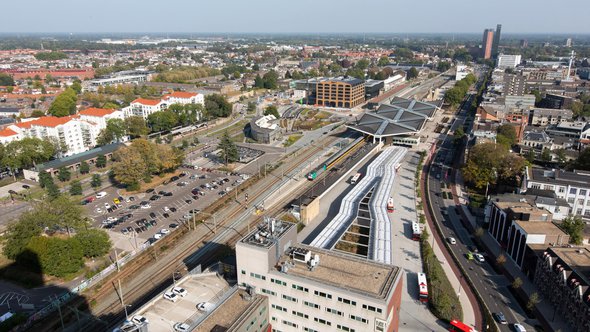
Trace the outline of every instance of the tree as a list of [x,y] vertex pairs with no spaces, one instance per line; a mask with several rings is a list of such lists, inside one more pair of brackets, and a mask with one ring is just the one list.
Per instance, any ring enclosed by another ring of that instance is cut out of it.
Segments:
[[32,238],[27,245],[29,252],[37,256],[41,268],[44,273],[58,277],[63,277],[69,274],[73,274],[80,270],[84,265],[82,248],[79,242],[68,239],[63,239],[55,237],[48,237],[38,236]]
[[364,79],[365,78],[365,74],[364,70],[361,69],[356,67],[354,67],[347,70],[346,75],[360,79]]
[[43,230],[44,226],[43,222],[37,216],[37,211],[35,210],[24,212],[19,218],[18,220],[8,225],[4,238],[3,253],[7,258],[14,260],[24,251],[28,243],[32,237],[40,235]]
[[276,106],[274,105],[268,105],[264,111],[264,115],[274,115],[276,119],[279,119],[280,117],[280,115]]
[[385,66],[389,64],[390,62],[390,61],[389,57],[385,56],[382,56],[378,61],[378,65],[381,66]]
[[72,83],[71,88],[77,93],[75,94],[80,94],[82,90],[81,82],[77,80]]
[[89,164],[85,161],[82,161],[80,165],[79,171],[81,174],[85,174],[89,173],[90,169],[90,168]]
[[127,134],[134,138],[144,136],[149,133],[149,129],[146,122],[143,117],[137,116],[133,116],[125,118],[125,122]]
[[105,128],[101,130],[97,139],[97,145],[104,145],[109,144],[113,142],[120,142],[126,134],[126,125],[123,119],[114,118],[108,120]]
[[409,79],[413,79],[418,77],[418,72],[416,68],[414,67],[410,68],[410,69],[407,74],[407,78]]
[[577,159],[572,163],[573,168],[580,170],[583,170],[590,171],[590,148],[585,148],[579,155]]
[[247,112],[250,113],[254,113],[256,110],[256,103],[254,102],[248,102],[247,108]]
[[534,148],[531,147],[528,152],[526,156],[526,158],[528,162],[532,163],[534,162],[536,158],[536,154],[535,153]]
[[466,181],[472,184],[478,189],[485,188],[487,184],[496,184],[498,180],[502,181],[508,184],[516,184],[517,177],[521,174],[525,164],[525,160],[520,156],[514,154],[510,154],[506,148],[501,145],[492,143],[482,143],[474,146],[470,151],[466,164],[463,168],[463,174]]
[[112,244],[108,235],[105,231],[97,229],[89,229],[78,232],[74,237],[81,245],[83,251],[83,255],[90,258],[102,256],[108,253],[112,245]]
[[236,144],[232,141],[227,131],[225,131],[217,148],[221,150],[220,155],[221,159],[225,164],[232,163],[239,160],[239,156]]
[[45,116],[45,112],[44,112],[40,110],[33,110],[31,114],[31,117],[37,118]]
[[58,179],[62,182],[69,181],[71,177],[71,172],[65,167],[63,166],[58,169]]
[[516,277],[513,281],[511,285],[513,289],[519,289],[523,284],[523,282],[521,278],[520,277]]
[[254,80],[254,86],[257,88],[264,88],[264,81],[260,75],[258,74],[257,74]]
[[46,172],[40,172],[39,175],[39,183],[41,188],[45,188],[49,183],[53,183],[53,179],[50,173]]
[[278,74],[273,70],[270,71],[266,73],[265,73],[263,77],[262,76],[263,82],[263,84],[264,88],[269,89],[276,89],[277,87]]
[[458,143],[465,135],[464,131],[462,127],[460,127],[456,129],[453,135],[454,135],[454,143]]
[[45,189],[47,193],[48,198],[50,199],[54,199],[58,198],[61,194],[61,193],[59,189],[56,184],[52,181],[46,185]]
[[29,168],[37,165],[37,163],[44,162],[50,159],[55,153],[55,146],[50,141],[32,137],[26,137],[20,140],[16,140],[11,142],[6,145],[2,163],[13,170],[13,172],[17,171],[18,169]]
[[150,127],[153,132],[167,131],[171,129],[176,126],[178,122],[178,118],[176,114],[172,112],[166,111],[159,111],[153,113],[148,116],[148,123]]
[[506,257],[504,253],[500,253],[497,257],[496,260],[496,264],[500,266],[503,266],[506,262]]
[[141,155],[137,150],[128,148],[122,148],[115,153],[114,158],[115,161],[112,166],[112,172],[116,181],[128,187],[128,190],[135,190],[139,189],[141,183],[148,175],[148,167]]
[[570,215],[562,221],[561,226],[564,230],[570,237],[570,244],[581,245],[583,241],[583,232],[585,224],[579,215],[574,216]]
[[0,72],[0,86],[14,86],[15,84],[15,83],[14,79],[10,75],[6,73]]
[[205,108],[208,114],[212,115],[214,117],[228,117],[232,112],[232,106],[227,100],[224,96],[217,94],[212,94],[205,96]]
[[104,168],[105,167],[107,162],[106,157],[105,155],[98,155],[95,163],[96,167],[100,168]]
[[543,148],[542,152],[541,153],[541,160],[545,162],[549,162],[552,161],[552,157],[551,152],[548,148]]
[[557,149],[554,151],[557,159],[557,162],[561,165],[565,164],[566,160],[567,160],[566,156],[565,151],[564,149]]
[[460,89],[452,88],[448,90],[447,90],[444,95],[444,100],[447,104],[454,105],[452,106],[457,105],[463,100],[464,96],[464,95]]
[[70,195],[74,196],[78,195],[82,195],[83,193],[82,185],[81,185],[80,181],[76,180],[75,180],[71,182],[70,189],[69,188]]
[[77,96],[75,91],[71,88],[67,88],[66,90],[57,96],[50,106],[48,112],[52,115],[58,117],[62,117],[74,114],[76,113],[76,108]]
[[91,183],[91,187],[95,189],[95,190],[101,187],[102,185],[102,181],[100,175],[95,173],[95,174],[92,175]]
[[445,61],[440,61],[437,66],[437,70],[441,72],[444,72],[450,69],[451,65],[450,63]]
[[504,145],[508,145],[508,148],[513,145],[516,144],[517,139],[516,132],[513,125],[509,124],[501,124],[497,129],[497,137],[498,143]]
[[533,292],[530,296],[526,306],[528,310],[532,311],[538,303],[542,302],[541,301],[537,292]]

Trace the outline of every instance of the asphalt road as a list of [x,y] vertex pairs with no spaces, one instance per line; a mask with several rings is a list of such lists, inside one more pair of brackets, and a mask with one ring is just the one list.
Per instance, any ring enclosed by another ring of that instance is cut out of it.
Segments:
[[[433,209],[435,220],[440,224],[445,238],[452,237],[456,238],[457,244],[450,246],[455,256],[459,258],[459,263],[466,272],[470,279],[474,281],[476,287],[486,305],[494,313],[503,312],[509,324],[522,323],[527,329],[534,330],[531,326],[527,326],[524,322],[526,318],[524,311],[508,290],[509,282],[505,276],[496,274],[488,261],[488,256],[484,252],[485,261],[469,260],[467,256],[468,252],[473,251],[474,246],[470,232],[463,225],[459,214],[451,195],[447,199],[443,198],[442,192],[450,192],[449,182],[450,178],[450,168],[459,160],[457,150],[453,143],[453,138],[451,137],[443,141],[433,158],[434,162],[429,168],[427,179],[428,183],[429,195]],[[467,113],[462,107],[451,129],[453,133],[459,126],[463,126]],[[501,331],[511,331],[508,325],[498,325]],[[470,105],[471,100],[469,98],[465,105]]]

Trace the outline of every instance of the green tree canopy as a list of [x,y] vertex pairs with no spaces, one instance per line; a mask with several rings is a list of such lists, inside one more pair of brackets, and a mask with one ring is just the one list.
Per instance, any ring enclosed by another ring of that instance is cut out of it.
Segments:
[[205,107],[207,114],[213,117],[227,117],[231,115],[232,111],[232,104],[230,104],[224,96],[217,94],[212,94],[205,96]]
[[90,168],[89,164],[85,161],[82,161],[80,164],[79,172],[82,174],[86,174],[89,173],[90,169]]
[[515,184],[517,178],[521,173],[525,165],[525,160],[520,156],[514,154],[510,154],[508,150],[501,145],[492,143],[482,143],[474,146],[469,153],[467,162],[463,169],[463,173],[465,180],[471,183],[478,189],[484,188],[488,183],[493,185],[498,181],[502,181]]
[[58,95],[50,106],[48,112],[52,115],[58,117],[62,117],[74,114],[76,113],[76,109],[77,95],[75,91],[71,88],[67,88],[65,91]]
[[390,61],[389,57],[385,56],[382,56],[378,61],[378,65],[381,66],[385,66],[389,64],[390,62]]
[[276,119],[280,119],[280,115],[276,106],[274,105],[268,105],[264,111],[264,115],[274,115]]
[[418,77],[418,72],[416,68],[414,67],[410,68],[410,69],[407,74],[407,78],[409,79],[413,79]]
[[590,148],[586,148],[581,152],[576,160],[572,163],[572,167],[575,169],[580,170],[590,171]]
[[32,137],[26,137],[22,139],[10,142],[6,145],[2,163],[3,164],[9,167],[13,170],[28,168],[35,166],[39,163],[47,161],[55,154],[55,146],[50,141]]
[[14,79],[10,75],[6,73],[0,72],[0,86],[14,86],[15,84],[15,83]]
[[126,134],[126,125],[123,119],[114,118],[107,120],[105,128],[101,130],[97,139],[97,145],[104,145],[109,144],[113,142],[120,142]]
[[508,148],[516,144],[517,140],[517,137],[515,129],[513,125],[508,123],[500,125],[497,129],[497,140],[499,144],[507,145]]
[[51,51],[47,52],[40,52],[34,55],[38,60],[47,61],[51,61],[60,60],[68,58],[67,54],[63,52],[59,51]]
[[149,133],[149,129],[146,122],[143,117],[137,116],[133,116],[125,118],[126,131],[131,137],[135,138],[147,135]]
[[102,181],[100,175],[95,173],[95,174],[92,175],[91,183],[91,187],[95,189],[100,188],[102,185]]
[[570,215],[562,221],[561,226],[564,230],[564,231],[570,235],[570,244],[581,245],[583,240],[583,232],[585,224],[579,215],[574,216]]
[[81,245],[82,250],[85,257],[97,257],[102,256],[108,253],[112,245],[112,244],[108,235],[105,231],[97,229],[89,229],[78,232],[74,237]]
[[71,172],[67,168],[62,166],[62,167],[59,168],[58,173],[58,179],[62,182],[69,181],[71,177]]
[[70,195],[74,196],[78,195],[82,195],[83,193],[82,185],[81,185],[80,181],[76,180],[74,180],[70,185],[70,190],[69,188]]
[[160,111],[152,113],[148,117],[148,123],[150,127],[153,132],[157,132],[170,130],[178,124],[178,118],[176,114],[172,112],[168,111]]
[[95,163],[96,167],[100,168],[104,168],[106,165],[107,160],[105,155],[98,155]]
[[238,161],[239,156],[236,144],[231,139],[228,132],[226,130],[220,140],[218,147],[221,151],[220,152],[220,157],[222,161],[226,164],[231,163]]

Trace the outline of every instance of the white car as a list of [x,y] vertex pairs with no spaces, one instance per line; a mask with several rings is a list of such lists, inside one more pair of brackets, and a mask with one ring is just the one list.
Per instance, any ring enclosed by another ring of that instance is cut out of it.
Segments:
[[485,262],[485,259],[483,255],[478,253],[475,253],[474,256],[477,261],[481,262]]
[[162,234],[158,233],[154,234],[153,238],[157,240],[161,238],[162,238]]
[[117,220],[117,218],[110,216],[112,217],[108,217],[107,220],[109,222],[113,222]]
[[174,302],[178,301],[179,297],[174,293],[170,292],[166,292],[165,294],[164,292],[163,298],[172,302]]
[[513,325],[513,329],[517,332],[526,332],[526,330],[523,325],[516,323]]
[[456,242],[455,238],[451,237],[448,237],[447,239],[450,244],[455,245],[456,243]]
[[135,315],[131,320],[131,322],[138,326],[140,325],[149,323],[148,319],[146,317],[139,315]]
[[103,191],[104,192],[100,192],[96,194],[96,198],[99,199],[103,198],[103,197],[107,196],[107,193]]
[[197,309],[201,311],[208,312],[209,312],[213,309],[214,305],[212,303],[206,302],[202,302],[198,304],[197,305]]
[[97,213],[103,213],[103,210],[100,208],[96,208],[95,211]]
[[143,209],[147,209],[151,208],[151,205],[147,204],[145,205],[141,205],[140,208]]
[[179,287],[175,287],[171,289],[171,292],[178,295],[179,296],[184,297],[189,293],[183,288]]
[[170,212],[170,209],[166,206],[162,209],[166,212]]
[[104,203],[105,209],[109,209],[110,208],[110,204],[108,203]]
[[191,326],[185,323],[177,323],[173,325],[174,331],[181,332],[189,331]]
[[165,228],[164,228],[160,230],[160,233],[163,235],[169,234],[170,232],[171,231]]

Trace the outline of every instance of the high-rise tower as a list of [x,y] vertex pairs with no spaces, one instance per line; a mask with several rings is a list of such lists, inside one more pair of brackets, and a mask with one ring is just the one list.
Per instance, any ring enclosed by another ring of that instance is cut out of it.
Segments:
[[485,59],[490,59],[492,54],[492,49],[494,36],[494,32],[493,29],[485,29],[484,32],[483,36],[482,49],[482,57]]
[[501,31],[502,25],[500,24],[498,24],[496,28],[496,30],[494,36],[492,50],[492,56],[495,58],[497,58],[499,51],[499,44],[501,36]]

